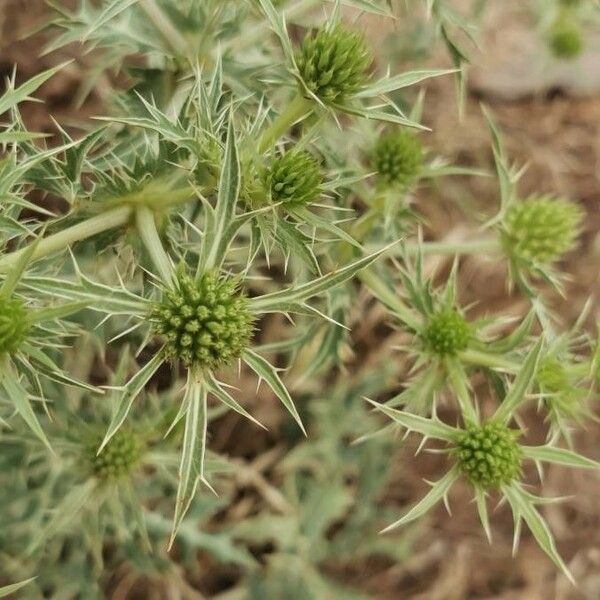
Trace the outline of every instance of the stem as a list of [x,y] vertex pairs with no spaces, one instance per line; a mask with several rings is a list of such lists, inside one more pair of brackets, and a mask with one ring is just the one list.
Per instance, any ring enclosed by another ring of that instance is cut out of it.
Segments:
[[[131,216],[133,209],[129,206],[121,206],[109,210],[103,214],[88,219],[36,242],[37,246],[32,253],[31,261],[41,258],[68,247],[74,243],[83,240],[110,229],[125,225]],[[7,272],[15,265],[23,254],[28,251],[29,246],[0,257],[0,273]]]
[[404,249],[410,254],[416,254],[419,250],[424,254],[496,254],[501,252],[501,246],[499,242],[496,238],[483,238],[481,239],[469,240],[457,242],[424,242],[420,244],[407,244]]
[[287,106],[285,109],[266,130],[261,137],[258,143],[258,151],[261,155],[276,142],[293,125],[307,116],[312,110],[312,105],[309,100],[298,94]]
[[136,210],[136,225],[143,243],[147,250],[164,283],[171,285],[173,277],[173,268],[170,260],[164,249],[157,230],[154,213],[143,205]]
[[470,349],[459,352],[458,355],[461,360],[476,366],[482,366],[492,368],[501,369],[513,373],[519,372],[522,365],[514,361],[511,361],[500,355],[496,355],[476,350]]
[[186,56],[188,49],[188,43],[178,30],[174,26],[169,18],[165,15],[163,11],[154,0],[142,0],[140,6],[150,19],[160,33],[169,44],[176,55],[182,56]]

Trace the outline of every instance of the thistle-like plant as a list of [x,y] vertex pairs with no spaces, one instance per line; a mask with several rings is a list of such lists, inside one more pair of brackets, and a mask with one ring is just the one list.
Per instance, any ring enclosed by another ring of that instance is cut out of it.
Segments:
[[541,340],[531,351],[524,362],[523,367],[492,416],[483,420],[480,416],[474,403],[467,411],[463,406],[463,427],[454,427],[446,424],[436,417],[426,418],[370,401],[376,408],[409,432],[413,432],[423,436],[424,442],[430,439],[442,441],[452,466],[447,474],[435,483],[425,497],[397,521],[388,526],[383,532],[407,524],[421,517],[440,501],[448,502],[447,497],[452,485],[463,476],[472,488],[480,520],[489,540],[491,536],[487,505],[488,495],[499,494],[507,501],[512,510],[515,522],[514,552],[518,548],[522,520],[526,523],[540,546],[563,572],[573,581],[573,577],[557,551],[552,534],[536,506],[548,502],[545,498],[536,496],[525,488],[522,466],[523,461],[532,461],[540,470],[542,462],[578,468],[600,469],[600,463],[582,456],[570,450],[560,448],[550,444],[535,446],[524,445],[519,441],[525,432],[511,425],[533,384],[537,369],[542,346]]

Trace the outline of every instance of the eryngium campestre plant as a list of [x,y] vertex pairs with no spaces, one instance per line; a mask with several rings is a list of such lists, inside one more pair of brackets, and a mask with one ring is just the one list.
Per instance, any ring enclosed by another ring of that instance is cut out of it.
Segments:
[[521,463],[522,453],[517,442],[521,432],[517,430],[510,429],[501,423],[490,421],[479,425],[473,424],[467,424],[464,430],[456,437],[456,448],[452,450],[452,455],[457,462],[459,470],[466,475],[472,485],[485,489],[498,488],[503,484],[507,484],[521,476]]
[[367,80],[367,70],[372,62],[372,56],[366,45],[363,37],[360,33],[348,30],[343,26],[338,24],[330,28],[322,28],[306,36],[296,57],[296,63],[304,85],[314,96],[324,103],[338,103],[359,91],[365,84]]
[[502,240],[503,246],[508,255],[519,262],[531,263],[541,265],[549,265],[559,259],[567,252],[572,249],[578,236],[583,215],[581,209],[574,203],[563,199],[544,196],[534,197],[510,205],[504,215]]
[[276,203],[282,203],[284,207],[308,205],[317,200],[321,192],[320,186],[323,181],[319,161],[306,151],[289,151],[272,158],[265,168],[263,176],[265,185],[270,194],[271,200]]
[[195,279],[179,271],[172,289],[165,290],[160,301],[153,306],[149,316],[155,332],[165,340],[164,353],[169,360],[181,360],[186,367],[199,370],[214,369],[229,364],[240,356],[249,345],[253,332],[254,319],[249,311],[247,298],[239,292],[238,280],[221,277],[210,271]]
[[418,179],[423,165],[423,151],[419,138],[413,133],[407,130],[402,130],[394,132],[383,134],[378,140],[372,152],[371,161],[372,168],[376,171],[379,187],[397,187],[403,190],[409,189]]
[[18,349],[21,344],[26,338],[31,325],[27,318],[27,310],[24,304],[20,299],[14,298],[7,298],[0,296],[0,355],[7,353],[12,353]]

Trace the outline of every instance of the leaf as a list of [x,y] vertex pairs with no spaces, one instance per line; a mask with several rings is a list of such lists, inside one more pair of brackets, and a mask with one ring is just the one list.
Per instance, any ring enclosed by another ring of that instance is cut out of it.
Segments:
[[28,132],[26,131],[9,131],[0,133],[0,145],[7,144],[23,142],[29,141],[37,139],[42,139],[50,136],[50,134]]
[[211,372],[205,375],[207,385],[210,393],[214,395],[217,399],[228,407],[251,421],[260,427],[266,430],[265,426],[257,420],[232,397],[222,385],[214,376]]
[[72,59],[45,71],[33,77],[16,89],[8,89],[0,99],[0,115],[12,108],[22,101],[29,99],[30,94],[34,92],[44,83],[59,71],[72,62]]
[[131,409],[133,402],[137,396],[144,388],[148,382],[158,369],[164,362],[162,349],[155,353],[153,357],[136,373],[122,389],[117,405],[112,417],[106,434],[98,450],[99,455],[106,445],[122,425]]
[[430,78],[437,77],[458,72],[458,69],[447,69],[443,70],[419,70],[403,73],[390,77],[383,78],[367,87],[356,94],[355,97],[360,98],[369,98],[384,94],[416,84]]
[[202,241],[201,259],[198,267],[203,271],[220,267],[224,257],[221,248],[220,242],[233,220],[241,186],[241,168],[237,148],[232,116],[230,113],[224,160],[220,178],[213,225],[210,231],[206,229]]
[[54,513],[46,524],[38,533],[29,546],[26,553],[32,554],[42,544],[56,533],[64,529],[83,508],[89,503],[97,488],[97,481],[94,479],[88,479],[85,483],[74,486],[70,489],[55,508]]
[[362,250],[361,244],[349,234],[334,223],[326,218],[321,217],[315,214],[306,208],[298,208],[292,210],[293,214],[302,221],[314,227],[323,229],[334,235],[335,237],[347,242],[356,248]]
[[328,290],[348,280],[361,270],[368,266],[397,243],[394,242],[340,269],[326,274],[318,278],[297,287],[293,287],[250,299],[250,306],[252,311],[257,313],[266,312],[276,312],[293,304],[297,304]]
[[294,52],[292,44],[286,29],[285,21],[283,15],[280,15],[271,0],[258,0],[265,14],[272,29],[279,39],[286,58],[290,66],[294,66],[295,64]]
[[36,578],[33,577],[26,580],[13,584],[8,585],[6,586],[0,587],[0,598],[4,598],[14,593],[31,582]]
[[40,323],[44,321],[49,321],[66,317],[83,309],[88,307],[92,301],[90,300],[84,300],[44,308],[30,310],[28,314],[28,321],[31,323]]
[[332,103],[332,106],[341,111],[348,114],[361,117],[366,119],[396,124],[405,126],[425,131],[431,131],[428,127],[424,126],[396,113],[385,112],[377,108],[365,107],[357,105],[343,104]]
[[251,350],[246,350],[243,355],[243,359],[254,372],[262,379],[266,382],[285,407],[290,413],[298,424],[304,434],[306,435],[306,431],[297,410],[289,393],[277,373],[275,368],[264,358]]
[[428,512],[431,508],[445,497],[450,488],[458,478],[459,474],[457,470],[453,468],[441,479],[434,483],[431,489],[424,498],[405,514],[402,518],[383,529],[380,533],[385,533],[391,530],[409,523],[421,517]]
[[519,516],[524,519],[535,538],[541,548],[563,572],[571,582],[575,585],[575,581],[571,573],[556,549],[555,542],[546,522],[536,509],[532,501],[525,496],[521,487],[517,484],[513,484],[508,486],[504,486],[502,490],[510,504],[515,515],[515,521]]
[[49,442],[34,411],[26,389],[22,385],[11,364],[6,357],[0,364],[0,384],[5,390],[15,409],[27,424],[32,431],[49,450],[53,452]]
[[521,446],[524,457],[537,461],[549,462],[551,463],[579,468],[600,469],[600,462],[595,461],[572,451],[566,449],[554,447],[547,445],[541,446]]
[[455,428],[445,424],[437,419],[424,417],[389,407],[366,398],[366,400],[378,410],[408,430],[415,432],[427,437],[452,442],[460,431]]
[[540,338],[536,344],[526,357],[522,367],[515,379],[506,396],[494,415],[493,419],[505,423],[509,421],[514,411],[524,399],[533,383],[537,369],[543,343],[543,338]]
[[201,481],[212,490],[212,487],[205,478],[204,463],[205,459],[208,416],[207,405],[207,388],[202,381],[192,381],[186,390],[187,402],[187,410],[185,416],[185,424],[183,444],[180,464],[176,503],[172,530],[168,546],[169,551],[171,549],[178,531],[194,497],[199,482]]

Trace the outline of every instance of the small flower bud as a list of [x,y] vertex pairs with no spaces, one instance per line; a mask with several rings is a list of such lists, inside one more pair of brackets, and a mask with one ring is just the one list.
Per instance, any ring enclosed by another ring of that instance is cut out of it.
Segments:
[[496,422],[488,422],[481,425],[468,424],[456,439],[456,447],[451,453],[457,461],[459,470],[466,475],[472,485],[483,489],[498,488],[520,477],[522,453],[517,442],[520,433]]
[[572,18],[566,17],[561,17],[554,25],[551,30],[549,40],[550,49],[556,58],[564,60],[568,60],[576,58],[581,52],[583,48],[583,38],[581,29],[577,22]]
[[310,34],[306,36],[296,57],[296,61],[299,73],[306,87],[324,103],[338,103],[359,91],[366,81],[367,77],[366,71],[372,62],[372,56],[366,47],[364,39],[361,34],[347,30],[339,25],[330,29],[320,29],[314,34]]
[[456,310],[445,310],[434,314],[430,317],[421,335],[424,344],[427,349],[439,355],[453,355],[462,350],[466,349],[472,336],[471,328],[464,318]]
[[27,319],[27,312],[23,302],[17,299],[6,298],[0,297],[0,355],[7,353],[14,353],[25,339],[29,330],[30,325]]
[[187,368],[214,369],[237,359],[248,346],[253,332],[253,317],[249,310],[247,298],[238,292],[236,282],[231,279],[219,278],[215,273],[206,273],[196,279],[183,274],[179,275],[175,287],[163,293],[163,297],[152,309],[149,317],[155,332],[165,340],[164,352],[170,360],[181,360]]
[[578,236],[582,215],[581,209],[574,203],[566,200],[547,197],[531,198],[511,205],[506,212],[503,222],[502,242],[506,252],[515,259],[522,261],[547,265],[559,259],[563,254],[572,249]]
[[301,151],[291,151],[274,158],[264,172],[265,185],[270,191],[272,201],[289,205],[309,205],[319,197],[322,178],[319,162],[307,152]]
[[408,190],[418,179],[423,165],[423,153],[421,144],[417,136],[406,130],[401,130],[380,137],[374,148],[371,159],[372,167],[376,171],[380,185],[387,187],[397,187],[403,190]]
[[101,443],[101,437],[87,449],[88,464],[92,474],[99,479],[105,481],[113,481],[129,475],[139,463],[144,449],[144,442],[137,434],[129,430],[120,429],[111,439],[99,455],[98,450]]

